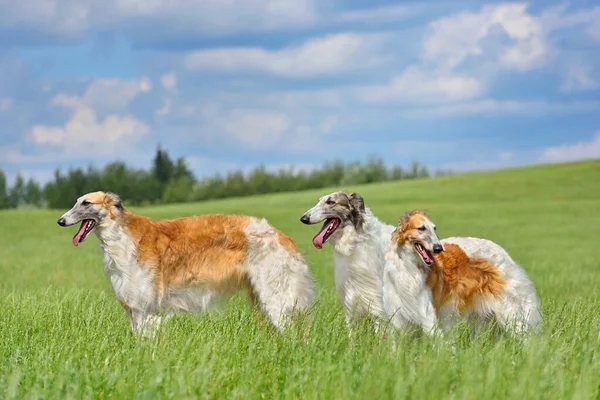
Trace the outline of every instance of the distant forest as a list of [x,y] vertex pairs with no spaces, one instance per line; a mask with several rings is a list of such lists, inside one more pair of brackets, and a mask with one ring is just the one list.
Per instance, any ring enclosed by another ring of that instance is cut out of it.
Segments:
[[[336,161],[326,163],[320,168],[310,171],[295,171],[291,168],[277,171],[269,171],[264,165],[260,165],[247,173],[237,170],[224,175],[218,174],[200,179],[196,178],[184,158],[172,160],[166,151],[158,147],[150,170],[130,168],[124,162],[113,162],[100,169],[92,167],[71,169],[66,172],[55,170],[53,179],[42,186],[33,179],[25,180],[21,175],[17,176],[12,187],[7,187],[5,172],[0,169],[0,209],[25,207],[70,208],[78,197],[85,193],[98,190],[111,191],[119,194],[126,203],[133,205],[180,203],[279,192],[284,192],[406,179],[425,178],[431,175],[427,167],[415,161],[407,168],[396,166],[387,166],[381,158],[372,157],[365,162],[358,161],[347,163]],[[433,175],[447,175],[448,171],[436,171]]]

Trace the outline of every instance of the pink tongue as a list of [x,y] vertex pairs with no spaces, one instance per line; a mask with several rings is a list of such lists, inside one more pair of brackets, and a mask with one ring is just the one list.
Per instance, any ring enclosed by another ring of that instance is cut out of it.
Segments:
[[89,221],[83,221],[80,228],[76,235],[73,238],[73,242],[74,246],[78,246],[82,239],[86,230],[86,228],[89,223]]
[[313,238],[313,245],[318,249],[322,249],[325,240],[325,236],[328,230],[329,226],[333,223],[334,223],[332,219],[325,224],[324,225],[320,232]]
[[421,254],[423,255],[424,259],[430,262],[432,262],[433,261],[426,250],[422,247],[420,250]]
[[318,249],[322,249],[324,241],[324,237],[326,233],[327,229],[323,229],[322,231],[313,238],[313,245]]

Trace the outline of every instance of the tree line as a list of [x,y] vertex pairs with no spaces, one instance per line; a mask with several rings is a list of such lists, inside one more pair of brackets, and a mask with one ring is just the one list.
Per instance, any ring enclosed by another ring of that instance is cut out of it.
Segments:
[[[121,162],[113,162],[100,169],[92,167],[71,169],[64,173],[57,169],[52,179],[43,186],[33,179],[25,180],[19,173],[12,186],[8,188],[5,173],[0,168],[0,209],[26,207],[70,208],[77,197],[84,193],[100,190],[118,193],[126,203],[134,205],[161,204],[190,202],[269,193],[294,191],[346,185],[364,184],[384,181],[425,178],[431,175],[427,167],[415,161],[407,168],[396,166],[387,166],[381,158],[371,157],[365,162],[356,161],[348,163],[339,160],[326,163],[320,168],[309,171],[296,171],[292,168],[283,168],[277,171],[271,171],[264,165],[259,165],[248,173],[239,170],[198,179],[194,175],[184,158],[172,159],[166,151],[159,147],[149,170],[132,168]],[[435,171],[434,176],[449,174],[445,171]]]

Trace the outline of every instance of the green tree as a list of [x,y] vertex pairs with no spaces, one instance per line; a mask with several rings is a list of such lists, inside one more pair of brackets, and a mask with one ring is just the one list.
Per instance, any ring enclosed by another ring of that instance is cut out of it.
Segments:
[[178,179],[172,179],[167,185],[162,199],[164,203],[181,203],[185,202],[190,201],[191,197],[191,183],[187,178],[183,177]]
[[186,159],[181,157],[176,160],[175,166],[174,164],[173,168],[173,172],[171,178],[171,179],[178,180],[184,179],[191,183],[195,181],[194,173],[189,169],[188,163]]
[[9,191],[9,196],[8,194],[10,206],[13,208],[17,208],[24,203],[25,193],[25,181],[21,174],[18,174],[16,178],[15,182],[13,186]]
[[0,209],[5,209],[10,207],[10,204],[8,196],[7,191],[6,177],[4,171],[0,169]]
[[173,176],[174,171],[175,167],[168,154],[164,149],[163,151],[159,144],[157,149],[155,157],[153,161],[153,167],[152,172],[155,177],[161,184],[166,185]]
[[401,180],[404,178],[404,174],[403,169],[399,166],[395,166],[392,170],[390,179],[393,180]]
[[24,200],[25,204],[31,205],[39,207],[42,203],[42,191],[38,183],[34,180],[31,177],[26,184],[25,189]]

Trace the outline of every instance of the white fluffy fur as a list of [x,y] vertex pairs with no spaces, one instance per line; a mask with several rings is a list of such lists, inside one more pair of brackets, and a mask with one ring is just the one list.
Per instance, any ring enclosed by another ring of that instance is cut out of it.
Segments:
[[[383,299],[385,311],[394,327],[403,330],[413,325],[419,326],[429,333],[436,333],[436,326],[440,326],[446,331],[450,330],[461,318],[453,304],[441,308],[439,318],[440,325],[433,306],[431,289],[425,284],[427,277],[422,259],[414,250],[412,245],[399,247],[392,243],[387,253],[383,279]],[[475,304],[470,314],[463,316],[474,321],[477,330],[488,323],[493,316],[505,328],[518,334],[542,328],[540,309],[535,288],[525,272],[508,254],[502,247],[488,240],[468,237],[452,237],[440,241],[444,244],[452,243],[461,247],[468,257],[484,259],[498,268],[507,284],[506,288],[502,296],[496,299],[485,299]]]
[[339,228],[330,238],[328,242],[334,247],[335,277],[335,284],[345,311],[347,322],[355,318],[370,315],[375,317],[375,324],[386,317],[383,307],[382,294],[382,280],[385,253],[391,243],[391,235],[394,229],[392,225],[382,223],[367,207],[363,216],[365,221],[362,230],[358,231],[350,224]]
[[269,317],[275,326],[280,327],[286,322],[286,317],[291,315],[295,311],[302,311],[308,309],[314,301],[314,284],[308,267],[304,259],[287,251],[279,242],[277,233],[271,225],[264,219],[254,219],[245,232],[250,242],[250,252],[247,262],[247,269],[251,284],[258,298],[261,308]]

